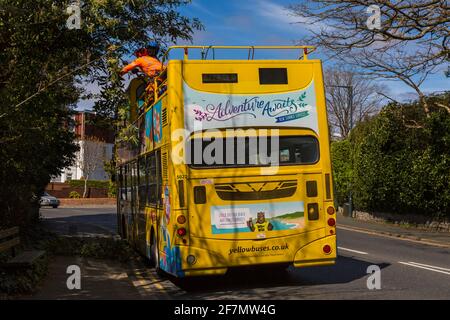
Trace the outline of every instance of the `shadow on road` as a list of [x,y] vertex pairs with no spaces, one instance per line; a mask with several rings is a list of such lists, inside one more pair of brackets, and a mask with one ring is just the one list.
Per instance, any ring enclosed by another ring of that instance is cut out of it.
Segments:
[[50,230],[59,234],[66,235],[100,236],[110,236],[116,234],[116,221],[117,217],[115,213],[99,213],[101,214],[81,215],[75,216],[46,217],[42,219],[43,226]]
[[[297,269],[290,267],[286,270],[278,268],[274,269],[270,267],[262,267],[251,269],[244,269],[240,268],[232,269],[224,276],[204,277],[200,277],[180,279],[169,279],[180,288],[190,293],[202,292],[231,291],[235,291],[253,289],[260,289],[276,287],[296,287],[331,284],[345,284],[368,276],[367,269],[372,263],[349,257],[339,256],[335,266],[311,267]],[[384,263],[377,265],[382,269],[387,267],[391,264]]]
[[[91,259],[79,261],[83,266],[83,274],[88,276],[83,287],[84,291],[77,295],[69,293],[66,297],[67,290],[64,286],[65,273],[63,268],[68,262],[63,260],[59,261],[59,270],[54,269],[61,277],[57,284],[49,284],[42,297],[48,296],[70,298],[99,297],[159,299],[162,295],[174,299],[289,299],[298,298],[323,298],[330,291],[331,297],[362,297],[367,293],[366,280],[368,276],[367,269],[373,263],[349,256],[338,256],[335,266],[311,267],[297,269],[290,267],[286,270],[275,266],[265,266],[230,269],[226,275],[222,276],[195,277],[178,279],[170,277],[159,279],[155,274],[151,277],[147,277],[146,272],[155,273],[146,260],[136,266],[123,267],[110,262],[95,261]],[[92,236],[110,236],[116,233],[116,214],[112,212],[94,212],[75,210],[66,210],[62,212],[49,211],[43,221],[51,230],[65,235]],[[137,281],[133,275],[138,271],[142,279]],[[377,265],[382,269],[387,268],[390,264],[385,263]],[[140,266],[141,272],[135,268]],[[54,267],[58,267],[58,262]]]

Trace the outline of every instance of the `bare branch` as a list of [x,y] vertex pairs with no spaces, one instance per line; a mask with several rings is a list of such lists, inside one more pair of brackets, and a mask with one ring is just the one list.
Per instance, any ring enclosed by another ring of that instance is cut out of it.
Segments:
[[[305,38],[301,41],[313,44],[321,48],[337,59],[356,68],[367,74],[388,79],[399,79],[412,88],[417,93],[427,115],[429,111],[424,95],[420,88],[422,84],[430,74],[435,72],[437,67],[449,61],[450,53],[449,46],[450,30],[450,9],[446,0],[430,0],[426,1],[406,0],[393,1],[389,0],[312,0],[288,7],[294,16],[315,21],[314,28],[310,28],[311,36]],[[368,17],[366,10],[369,5],[376,5],[380,8],[381,20],[381,29],[369,29],[366,24]]]
[[[342,137],[346,137],[350,131],[350,119],[354,119],[355,122],[359,122],[368,117],[372,116],[378,112],[382,105],[383,98],[377,93],[381,91],[387,92],[387,88],[375,82],[372,78],[359,74],[355,70],[339,65],[332,69],[325,70],[326,99],[329,118],[332,132],[337,133]],[[349,101],[349,93],[347,89],[335,86],[351,86],[353,94],[352,99],[352,110],[350,110]]]

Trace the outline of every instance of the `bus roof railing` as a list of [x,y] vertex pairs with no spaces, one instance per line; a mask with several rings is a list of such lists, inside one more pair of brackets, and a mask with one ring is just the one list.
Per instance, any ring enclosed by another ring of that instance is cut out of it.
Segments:
[[242,49],[248,49],[248,60],[253,60],[254,56],[255,50],[263,50],[267,49],[272,50],[300,50],[301,52],[299,59],[304,58],[302,59],[307,60],[309,54],[316,50],[316,46],[241,46],[219,46],[221,45],[213,46],[184,45],[186,46],[172,46],[168,48],[161,61],[165,62],[168,57],[171,51],[180,49],[184,50],[184,60],[188,60],[189,54],[189,49],[197,49],[201,50],[201,59],[206,60],[208,56],[209,51],[211,50],[213,55],[213,60],[215,60],[215,49],[225,49],[229,50]]

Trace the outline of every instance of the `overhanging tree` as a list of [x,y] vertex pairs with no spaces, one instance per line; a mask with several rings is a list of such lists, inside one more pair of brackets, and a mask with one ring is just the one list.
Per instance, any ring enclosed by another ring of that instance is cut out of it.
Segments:
[[[290,6],[292,14],[307,22],[306,26],[310,25],[311,36],[303,39],[308,42],[324,48],[330,55],[347,63],[358,67],[361,72],[388,79],[400,79],[417,93],[425,114],[429,117],[430,109],[426,98],[421,88],[422,84],[430,74],[439,70],[449,61],[450,54],[449,47],[449,35],[450,11],[447,0],[428,0],[424,1],[408,0],[391,1],[387,0],[373,0],[369,1],[353,0],[313,0]],[[368,9],[371,5],[379,7],[380,19],[380,28],[368,28],[368,19],[370,24]]]
[[[3,209],[0,218],[0,224],[20,224],[26,222],[33,193],[40,194],[52,175],[57,175],[61,169],[72,164],[77,146],[73,143],[75,136],[70,130],[72,109],[84,91],[80,84],[100,79],[109,73],[113,74],[119,63],[118,57],[155,38],[167,41],[190,38],[193,30],[202,27],[198,20],[186,18],[178,13],[178,8],[190,2],[179,0],[164,1],[124,0],[82,0],[80,29],[69,30],[66,26],[68,16],[65,12],[71,1],[56,2],[49,0],[1,0],[0,5],[0,98],[0,194],[0,205]],[[104,94],[109,104],[98,107],[107,114],[110,105],[114,111],[118,104],[109,102],[110,95]],[[104,91],[109,89],[109,78],[103,86]]]

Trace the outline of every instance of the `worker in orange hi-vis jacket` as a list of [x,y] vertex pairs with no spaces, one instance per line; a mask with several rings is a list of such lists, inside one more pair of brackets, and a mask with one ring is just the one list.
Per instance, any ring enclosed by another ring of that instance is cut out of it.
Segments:
[[157,55],[159,50],[159,45],[155,42],[151,42],[147,48],[143,48],[136,50],[135,54],[137,58],[132,62],[127,65],[121,70],[120,75],[122,76],[135,68],[139,68],[145,75],[149,77],[149,84],[147,87],[147,92],[151,92],[153,89],[153,78],[157,75],[162,71],[163,67],[162,63],[157,59]]
[[147,77],[146,81],[148,82],[147,86],[145,90],[147,93],[147,98],[146,100],[150,102],[154,100],[154,93],[155,87],[153,83],[153,79],[163,70],[163,66],[156,56],[158,56],[159,46],[156,42],[152,41],[147,48],[143,48],[136,50],[135,54],[137,58],[132,62],[125,66],[120,72],[120,76],[122,76],[128,72],[138,67]]

